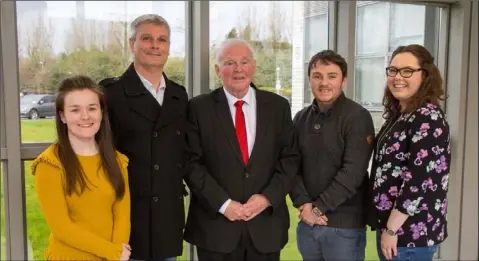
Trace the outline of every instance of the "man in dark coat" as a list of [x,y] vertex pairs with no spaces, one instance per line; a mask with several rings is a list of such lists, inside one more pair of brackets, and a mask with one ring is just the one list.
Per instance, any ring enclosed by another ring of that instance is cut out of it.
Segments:
[[170,46],[170,26],[161,16],[149,14],[138,17],[133,21],[131,27],[133,34],[129,41],[134,57],[134,61],[121,77],[104,79],[100,82],[105,95],[116,148],[129,158],[129,183],[131,194],[131,231],[129,243],[132,249],[131,258],[137,260],[173,260],[182,254],[182,238],[185,221],[184,204],[185,189],[182,181],[184,148],[185,144],[184,130],[188,98],[184,87],[168,79],[162,70],[168,58]]
[[289,215],[285,199],[299,166],[299,157],[294,140],[292,118],[288,101],[279,95],[257,89],[251,81],[254,75],[256,66],[252,51],[246,43],[237,39],[225,41],[217,52],[216,73],[222,79],[223,87],[191,99],[188,111],[186,181],[191,190],[192,195],[185,233],[185,240],[197,246],[199,260],[279,260],[281,250],[288,241]]

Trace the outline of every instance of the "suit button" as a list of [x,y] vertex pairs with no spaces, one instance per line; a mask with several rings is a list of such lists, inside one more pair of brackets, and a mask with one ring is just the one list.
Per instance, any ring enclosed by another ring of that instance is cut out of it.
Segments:
[[179,130],[175,133],[178,135],[182,134],[181,133]]
[[156,133],[155,131],[153,134],[153,138],[154,136],[156,138],[158,135],[157,131]]
[[154,197],[151,199],[155,202],[158,202],[159,198],[155,196],[156,197]]
[[249,173],[245,172],[247,173],[244,173],[245,178],[249,178]]
[[159,165],[155,164],[157,165],[154,165],[154,169],[157,170],[159,170]]
[[314,129],[319,130],[321,126],[319,125],[321,124],[315,124],[314,127]]
[[183,196],[180,195],[179,198],[181,201],[183,198]]
[[182,164],[178,163],[177,166],[177,168],[182,168]]

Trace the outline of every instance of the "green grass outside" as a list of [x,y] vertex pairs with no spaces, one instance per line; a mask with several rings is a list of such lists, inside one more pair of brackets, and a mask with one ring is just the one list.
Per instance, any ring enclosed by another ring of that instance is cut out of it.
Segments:
[[[27,236],[33,253],[28,253],[36,260],[44,260],[44,251],[48,243],[48,238],[50,231],[44,218],[37,200],[34,185],[34,181],[30,171],[30,166],[31,162],[25,162],[25,181],[26,203],[27,227]],[[55,140],[56,136],[53,119],[44,119],[42,120],[22,120],[21,124],[22,130],[22,142],[50,142]],[[298,222],[297,214],[297,210],[293,208],[288,197],[288,203],[290,211],[290,218],[289,241],[281,253],[281,260],[302,260],[297,248],[296,243],[296,226]],[[378,260],[375,247],[375,237],[374,233],[369,231],[367,235],[366,260]],[[1,217],[1,250],[2,255],[0,259],[5,260],[4,217],[4,212],[2,206]],[[181,260],[186,260],[186,255],[188,248],[185,241],[182,256],[177,259]],[[1,199],[3,204],[3,185],[1,189]],[[1,179],[3,184],[3,172],[1,172]]]

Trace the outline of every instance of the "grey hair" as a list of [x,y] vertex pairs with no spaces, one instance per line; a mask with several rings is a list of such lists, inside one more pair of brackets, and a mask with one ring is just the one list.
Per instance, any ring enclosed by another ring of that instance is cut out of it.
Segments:
[[245,40],[236,38],[233,38],[223,41],[217,49],[216,54],[216,64],[218,65],[220,61],[220,59],[223,54],[224,49],[228,48],[232,46],[239,45],[243,45],[247,47],[249,49],[251,58],[254,59],[254,52],[252,48]]
[[152,24],[160,26],[165,26],[168,30],[168,36],[170,37],[171,33],[171,29],[167,21],[161,16],[154,14],[145,14],[140,16],[133,20],[130,26],[131,34],[130,39],[134,39],[136,38],[137,30],[138,27],[143,24]]

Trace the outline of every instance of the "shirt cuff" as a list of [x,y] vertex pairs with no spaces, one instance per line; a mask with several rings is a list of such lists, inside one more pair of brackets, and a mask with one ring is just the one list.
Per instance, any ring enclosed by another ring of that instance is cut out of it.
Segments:
[[224,215],[224,213],[227,207],[231,201],[231,199],[228,199],[221,207],[219,210],[220,213]]

